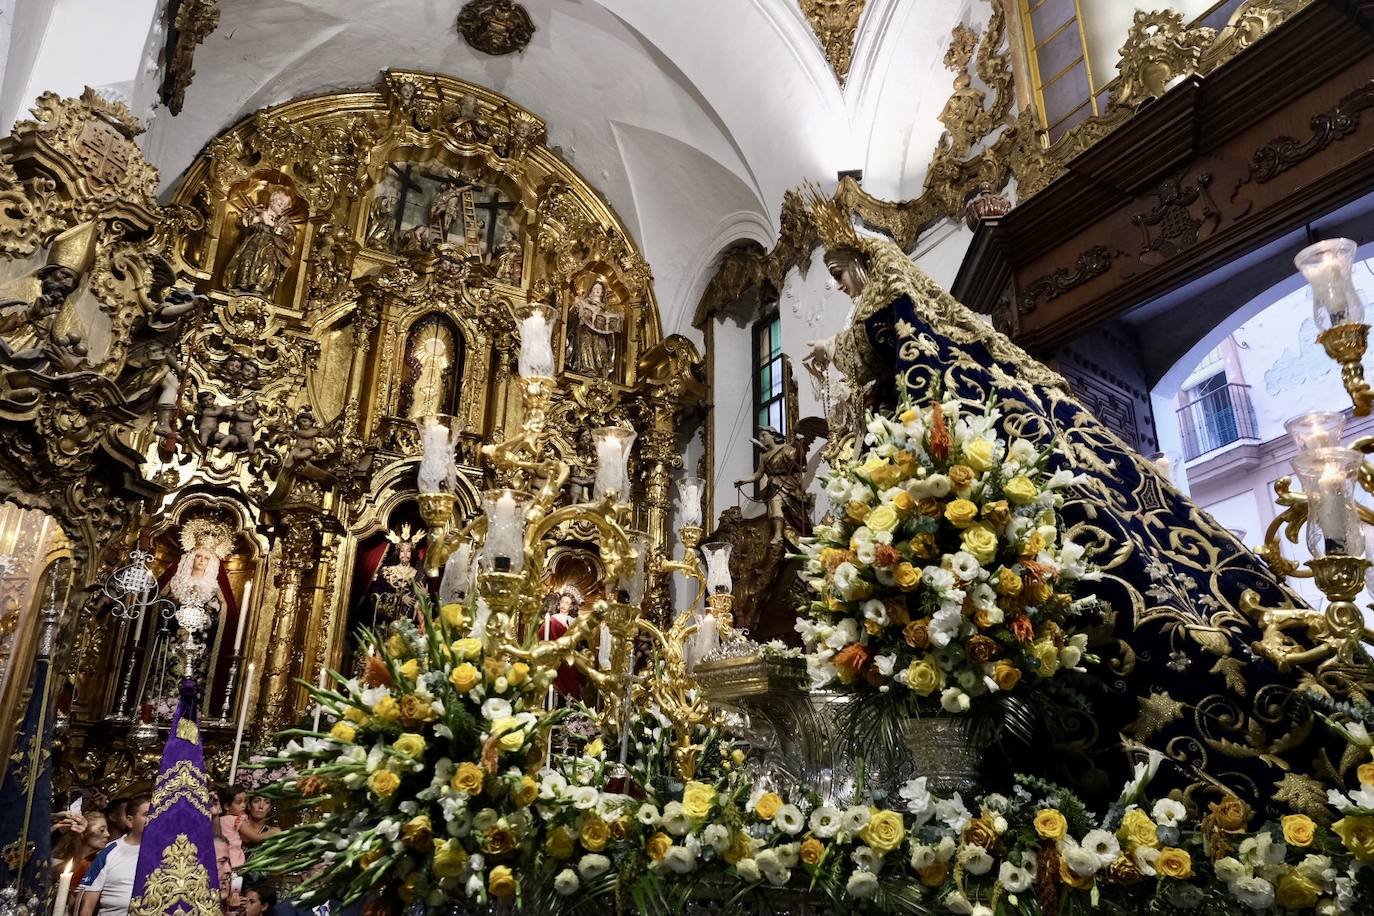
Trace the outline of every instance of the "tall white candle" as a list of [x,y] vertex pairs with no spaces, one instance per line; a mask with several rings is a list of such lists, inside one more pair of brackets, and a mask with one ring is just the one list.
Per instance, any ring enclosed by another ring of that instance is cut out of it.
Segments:
[[245,631],[245,627],[249,614],[249,603],[252,587],[252,580],[245,582],[239,609],[239,615],[233,647],[233,652],[237,655],[241,648]]
[[[318,732],[320,728],[320,723],[322,712],[322,704],[317,700],[314,713],[313,726],[312,730]],[[322,668],[319,679],[318,687],[321,691],[325,690],[327,686],[328,674],[327,668]]]
[[526,378],[537,377],[552,377],[554,373],[554,360],[551,343],[552,324],[550,318],[550,308],[537,306],[532,308],[531,313],[521,321],[521,346],[518,363],[519,376]]
[[231,768],[229,776],[229,784],[233,785],[235,781],[247,715],[252,702],[254,686],[255,663],[249,663],[246,676],[242,683],[239,714],[231,762]]
[[52,916],[65,916],[66,906],[74,868],[74,860],[69,860],[58,880]]

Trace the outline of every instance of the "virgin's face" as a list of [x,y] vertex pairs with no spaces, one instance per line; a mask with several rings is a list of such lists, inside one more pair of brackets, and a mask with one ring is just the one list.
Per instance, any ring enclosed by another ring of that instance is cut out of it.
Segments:
[[604,292],[604,286],[600,282],[596,282],[592,286],[589,292],[589,297],[595,301],[599,301],[603,298]]
[[204,573],[208,564],[208,557],[204,554],[198,553],[193,557],[192,564],[192,575],[199,575]]
[[862,291],[860,284],[854,272],[850,266],[845,266],[836,270],[832,269],[832,275],[836,280],[841,289],[852,298],[858,298]]

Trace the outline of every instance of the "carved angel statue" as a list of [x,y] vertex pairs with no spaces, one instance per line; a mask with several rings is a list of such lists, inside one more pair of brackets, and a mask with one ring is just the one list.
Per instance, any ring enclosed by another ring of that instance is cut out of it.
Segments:
[[155,428],[159,435],[170,435],[176,424],[175,417],[182,376],[185,370],[178,355],[178,346],[182,322],[204,301],[204,297],[182,287],[173,287],[168,290],[158,308],[134,329],[123,372],[117,383],[132,408],[140,412],[152,409],[156,416]]
[[227,289],[270,297],[290,265],[296,230],[287,215],[292,203],[291,195],[281,187],[271,190],[267,206],[249,206],[239,217],[240,239],[225,268],[224,284]]
[[760,427],[759,438],[754,441],[761,451],[757,469],[752,476],[735,481],[736,488],[758,482],[760,501],[766,504],[771,526],[771,542],[780,543],[785,536],[790,540],[809,535],[811,528],[811,497],[806,493],[805,476],[808,455],[813,442],[827,434],[826,422],[820,418],[808,417],[800,423],[797,434],[790,439],[772,426]]

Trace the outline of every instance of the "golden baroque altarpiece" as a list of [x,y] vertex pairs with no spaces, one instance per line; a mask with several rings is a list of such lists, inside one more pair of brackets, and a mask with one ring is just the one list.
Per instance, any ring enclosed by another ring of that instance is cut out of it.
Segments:
[[[573,468],[569,487],[588,486],[596,463],[591,429],[624,425],[639,433],[632,465],[638,507],[655,555],[665,554],[671,469],[680,464],[679,430],[704,394],[699,354],[685,338],[662,336],[649,268],[611,208],[544,143],[545,122],[499,95],[448,77],[388,70],[376,88],[295,100],[252,115],[213,140],[162,206],[155,199],[158,178],[133,141],[140,128],[126,109],[89,91],[78,101],[47,94],[0,148],[1,323],[11,311],[30,324],[37,341],[6,334],[0,421],[8,445],[0,459],[0,496],[51,514],[72,542],[75,594],[62,630],[71,649],[57,659],[59,724],[66,732],[56,783],[119,789],[148,763],[126,734],[149,714],[150,641],[106,612],[100,585],[137,550],[147,551],[165,590],[206,571],[215,612],[207,664],[206,733],[210,754],[226,754],[233,709],[247,695],[252,738],[295,723],[322,669],[345,667],[353,626],[378,622],[358,611],[359,595],[384,579],[393,593],[410,587],[395,569],[419,564],[423,530],[414,497],[421,446],[415,419],[435,413],[459,418],[457,518],[478,512],[482,490],[500,482],[479,447],[521,428],[517,324],[532,302],[548,303],[558,312],[558,379],[550,410],[550,448]],[[568,578],[595,579],[601,566],[585,532],[567,529],[551,567]]]

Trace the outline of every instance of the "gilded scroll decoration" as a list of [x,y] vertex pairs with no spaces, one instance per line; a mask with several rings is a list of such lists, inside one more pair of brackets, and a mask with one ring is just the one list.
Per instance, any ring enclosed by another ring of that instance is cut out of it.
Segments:
[[164,52],[164,75],[159,96],[172,115],[178,115],[183,108],[186,92],[195,74],[193,63],[195,50],[219,26],[220,14],[217,0],[173,0],[167,7],[166,15],[169,25],[167,42]]
[[470,0],[460,11],[457,21],[457,29],[471,46],[489,55],[498,56],[521,51],[526,47],[534,34],[535,28],[528,13],[522,5],[512,0]]
[[867,0],[800,0],[801,10],[811,25],[830,65],[841,85],[846,82],[851,64],[856,31]]

